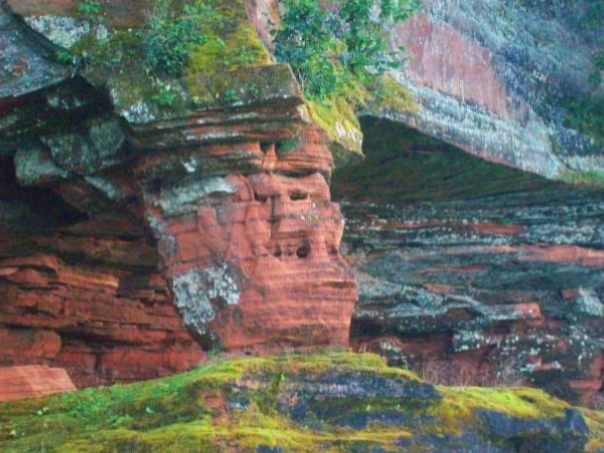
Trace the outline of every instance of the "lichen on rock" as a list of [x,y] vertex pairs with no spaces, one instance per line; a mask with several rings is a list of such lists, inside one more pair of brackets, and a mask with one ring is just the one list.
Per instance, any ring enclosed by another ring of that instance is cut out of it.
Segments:
[[218,263],[201,269],[193,269],[174,278],[173,282],[174,300],[175,305],[181,310],[185,324],[199,336],[204,336],[208,334],[208,324],[213,320],[220,309],[239,304],[241,290],[238,283],[241,279],[228,263]]

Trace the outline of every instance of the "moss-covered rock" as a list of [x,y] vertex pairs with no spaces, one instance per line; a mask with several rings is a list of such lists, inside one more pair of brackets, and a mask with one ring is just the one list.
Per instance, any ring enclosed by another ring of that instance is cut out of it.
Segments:
[[520,388],[433,387],[423,383],[413,374],[400,369],[389,368],[375,355],[332,351],[316,355],[288,355],[223,359],[214,359],[197,369],[174,377],[125,386],[90,389],[46,398],[0,404],[0,449],[7,452],[28,451],[89,452],[124,451],[176,451],[193,452],[216,451],[395,451],[454,451],[457,444],[477,451],[516,451],[514,445],[535,446],[550,445],[550,451],[570,451],[557,448],[596,447],[603,440],[604,416],[598,412],[574,409],[539,390]]

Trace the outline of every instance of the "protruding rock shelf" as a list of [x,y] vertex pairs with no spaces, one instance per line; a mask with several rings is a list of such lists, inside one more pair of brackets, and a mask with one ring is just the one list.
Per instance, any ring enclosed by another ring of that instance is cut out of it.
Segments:
[[394,76],[411,94],[420,107],[412,116],[393,112],[382,112],[381,116],[415,127],[427,134],[455,145],[474,155],[548,177],[596,172],[601,175],[604,169],[604,143],[602,133],[602,99],[601,71],[593,57],[603,51],[604,16],[600,7],[590,0],[563,1],[468,0],[464,1],[422,0],[423,9],[395,29],[391,43],[393,47],[406,46],[407,61]]

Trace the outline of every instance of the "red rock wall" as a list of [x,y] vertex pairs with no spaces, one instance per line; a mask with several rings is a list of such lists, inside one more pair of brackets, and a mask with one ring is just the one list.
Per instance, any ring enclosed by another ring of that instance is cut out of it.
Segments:
[[[166,279],[156,272],[118,267],[114,264],[85,264],[100,242],[118,256],[124,241],[87,238],[77,263],[68,264],[55,255],[26,254],[0,260],[0,337],[3,347],[0,353],[0,366],[42,364],[65,368],[78,387],[151,378],[188,369],[203,359],[204,355],[187,331],[173,305]],[[64,243],[72,245],[69,240],[62,239]]]
[[[185,370],[200,362],[208,349],[265,351],[347,344],[351,317],[357,293],[356,282],[339,253],[344,224],[338,205],[331,202],[328,182],[332,165],[331,154],[318,130],[301,121],[292,102],[241,112],[213,112],[211,130],[199,128],[189,120],[141,127],[133,141],[146,151],[108,170],[96,166],[83,149],[72,154],[79,159],[66,177],[28,179],[45,188],[20,188],[12,157],[3,160],[8,170],[0,182],[0,201],[15,210],[0,214],[15,216],[0,241],[0,334],[9,346],[0,353],[0,365],[43,364],[65,368],[78,387],[145,379]],[[223,135],[230,138],[222,144],[165,143],[162,137],[178,137],[185,136]],[[52,156],[39,163],[34,152],[24,158],[26,171],[43,169]],[[261,111],[267,123],[245,121],[245,117]],[[76,172],[90,173],[95,176],[78,176]],[[236,141],[228,134],[241,134]]]
[[[208,349],[259,350],[347,344],[352,311],[356,298],[356,282],[338,253],[344,225],[338,206],[330,201],[329,181],[333,158],[319,131],[305,120],[302,94],[289,66],[281,64],[249,67],[225,73],[224,86],[238,93],[235,101],[224,92],[203,100],[192,92],[209,86],[204,74],[169,82],[182,88],[194,85],[195,90],[182,92],[182,102],[175,108],[157,105],[152,98],[131,98],[115,88],[103,93],[74,68],[70,73],[32,37],[41,38],[13,15],[5,1],[0,0],[0,41],[11,44],[10,62],[25,52],[35,64],[36,74],[14,77],[14,88],[0,90],[1,113],[0,138],[9,144],[0,148],[0,335],[9,346],[0,352],[0,365],[43,364],[66,368],[78,386],[144,379],[184,370],[201,361]],[[73,12],[74,2],[51,1],[47,6],[24,2],[19,12],[30,15]],[[110,0],[108,14],[125,6]]]

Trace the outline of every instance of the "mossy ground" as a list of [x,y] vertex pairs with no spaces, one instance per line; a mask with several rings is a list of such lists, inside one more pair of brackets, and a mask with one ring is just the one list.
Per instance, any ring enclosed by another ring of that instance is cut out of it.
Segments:
[[[9,403],[0,403],[0,450],[4,452],[40,451],[51,452],[91,452],[126,451],[160,452],[253,451],[260,445],[284,447],[288,451],[349,451],[350,445],[359,443],[390,448],[402,437],[410,438],[414,434],[403,429],[373,422],[363,429],[340,427],[307,428],[276,410],[276,390],[289,376],[324,372],[328,370],[357,370],[381,376],[417,382],[416,376],[407,371],[387,367],[382,359],[373,354],[356,354],[343,351],[332,351],[313,355],[288,355],[214,359],[194,370],[172,377],[130,385],[96,388],[42,398]],[[474,410],[479,409],[493,410],[517,417],[561,416],[569,404],[551,397],[540,390],[517,388],[438,387],[443,398],[422,409],[406,406],[395,399],[365,405],[367,410],[375,410],[375,406],[400,407],[411,416],[427,414],[435,418],[436,434],[456,432],[473,426]],[[273,379],[267,388],[259,388],[248,394],[249,402],[237,410],[224,410],[225,401],[237,399],[237,382],[260,375]],[[604,425],[604,414],[586,410],[584,414],[594,432],[602,433]],[[600,437],[594,436],[593,445],[600,441]]]

